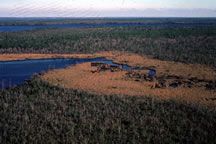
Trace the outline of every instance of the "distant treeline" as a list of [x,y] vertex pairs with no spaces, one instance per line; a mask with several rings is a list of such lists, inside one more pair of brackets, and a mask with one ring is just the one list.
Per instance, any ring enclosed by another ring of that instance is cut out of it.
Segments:
[[216,25],[216,18],[0,18],[0,26],[11,25],[40,25],[59,24],[92,24],[111,23],[148,23],[152,24],[157,23],[163,23],[168,24],[166,23],[172,24],[170,23],[189,24],[195,24],[193,25],[200,24],[212,24]]
[[95,53],[93,52],[108,50],[106,51],[114,50],[134,52],[134,53],[151,55],[158,59],[176,61],[188,63],[195,63],[204,64],[216,67],[216,27],[185,28],[155,28],[133,27],[118,27],[114,28],[100,28],[66,29],[50,29],[8,33],[0,33],[0,53],[19,53],[23,52],[44,53]]

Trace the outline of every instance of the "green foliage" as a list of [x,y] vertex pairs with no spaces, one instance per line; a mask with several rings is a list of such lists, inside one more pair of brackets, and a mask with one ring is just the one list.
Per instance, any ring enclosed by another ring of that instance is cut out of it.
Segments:
[[60,18],[0,18],[0,26],[5,26],[12,25],[10,26],[25,25],[40,25],[59,24],[93,24],[118,23],[126,23],[153,24],[178,24],[196,24],[216,24],[215,18],[62,18],[58,17]]
[[[215,135],[216,119],[216,113],[215,109],[208,109],[200,106],[174,101],[160,101],[150,97],[109,96],[93,95],[75,90],[70,90],[49,85],[37,78],[35,78],[22,86],[7,90],[0,91],[0,143],[216,143]],[[216,66],[216,27],[175,28],[152,28],[134,27],[100,28],[66,29],[53,29],[26,31],[22,32],[0,33],[0,53],[21,53],[25,52],[42,53],[93,53],[98,51],[111,50],[125,51],[150,55],[163,60],[170,60],[179,61],[187,63],[195,63],[206,64],[212,66]],[[24,21],[20,20],[15,21],[1,21],[0,25],[40,25],[66,23],[85,23],[130,22],[153,23],[191,22],[196,23],[196,19],[150,19],[105,19],[95,19],[79,20],[75,19],[35,20]],[[201,22],[205,22],[204,18]]]
[[183,104],[173,101],[161,101],[148,97],[107,96],[93,95],[82,92],[55,87],[47,84],[36,78],[22,86],[13,89],[1,91],[0,94],[0,143],[159,143],[216,143],[215,135],[216,119],[216,111],[189,104]]
[[19,52],[50,53],[75,53],[79,52],[84,53],[91,53],[99,51],[110,50],[119,50],[133,52],[135,53],[151,55],[157,58],[164,60],[178,61],[188,63],[195,63],[206,64],[212,66],[216,66],[216,27],[188,28],[154,28],[132,27],[121,27],[117,28],[100,28],[66,29],[52,29],[28,31],[24,32],[2,33],[0,35],[0,53],[10,52],[15,53],[13,52],[21,53]]

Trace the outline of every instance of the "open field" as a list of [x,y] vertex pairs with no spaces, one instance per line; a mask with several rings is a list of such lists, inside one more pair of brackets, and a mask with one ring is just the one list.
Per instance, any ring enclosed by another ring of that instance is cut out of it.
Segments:
[[[216,73],[216,69],[210,67],[198,64],[185,64],[177,62],[162,61],[145,56],[138,55],[131,53],[129,53],[114,51],[112,52],[101,52],[93,54],[6,54],[0,55],[0,59],[4,61],[17,60],[27,59],[50,58],[89,58],[104,57],[114,61],[121,64],[127,64],[134,67],[150,67],[154,68],[157,72],[157,76],[159,80],[155,81],[147,81],[143,79],[131,76],[130,78],[130,74],[136,74],[141,76],[143,74],[147,74],[147,70],[140,70],[136,72],[132,72],[120,71],[114,72],[108,71],[96,73],[91,72],[96,69],[89,63],[82,64],[75,66],[70,67],[66,69],[58,70],[53,70],[42,76],[42,78],[50,83],[50,84],[55,85],[62,87],[83,90],[92,93],[104,95],[123,95],[140,96],[144,96],[148,95],[155,96],[160,99],[169,99],[181,101],[185,101],[193,103],[200,104],[207,106],[211,106],[215,107],[216,103],[215,99],[216,95],[215,89]],[[160,79],[164,81],[171,81],[170,84],[174,83],[178,80],[182,84],[177,84],[176,88],[168,85],[161,87],[155,88],[151,88],[156,84],[154,83],[159,83]],[[210,83],[212,87],[209,91],[206,86],[210,87]]]
[[[174,99],[193,103],[197,103],[215,107],[216,105],[216,101],[213,99],[216,98],[216,92],[213,87],[210,91],[206,88],[208,81],[216,82],[216,70],[206,66],[191,64],[189,65],[180,63],[164,61],[157,60],[142,56],[129,53],[118,52],[116,51],[114,52],[106,52],[96,53],[95,55],[108,58],[113,60],[119,63],[124,63],[132,65],[130,66],[143,67],[153,67],[157,72],[157,78],[163,78],[163,81],[167,81],[171,79],[166,77],[178,77],[170,83],[174,83],[179,79],[180,85],[175,88],[168,85],[163,87],[152,88],[154,84],[160,81],[149,81],[139,78],[132,79],[128,79],[127,74],[134,72],[121,71],[111,72],[113,71],[92,72],[96,68],[91,67],[91,63],[87,63],[74,66],[64,69],[51,71],[41,77],[53,85],[68,88],[77,89],[98,94],[106,95],[110,95],[114,94],[119,95],[144,96],[149,95],[158,97],[160,99]],[[147,74],[147,70],[140,70],[134,73],[143,74]],[[201,81],[199,83],[193,82],[193,78]],[[192,85],[188,86],[189,82]],[[183,84],[185,81],[185,85]]]

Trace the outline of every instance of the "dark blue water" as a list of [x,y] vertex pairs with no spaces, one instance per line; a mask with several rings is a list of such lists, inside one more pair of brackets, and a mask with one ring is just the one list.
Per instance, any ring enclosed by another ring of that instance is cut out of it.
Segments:
[[136,26],[140,26],[148,28],[151,27],[169,28],[176,28],[193,27],[210,26],[216,26],[216,23],[101,23],[97,24],[58,24],[40,25],[26,25],[8,26],[0,26],[0,32],[14,32],[32,30],[42,29],[53,28],[95,28],[112,27],[119,27]]
[[[97,62],[109,64],[116,66],[119,66],[120,64],[113,63],[112,61],[104,58],[93,58],[91,59],[45,59],[27,60],[23,60],[13,61],[1,62],[0,60],[0,89],[3,89],[13,87],[22,84],[27,80],[31,79],[34,74],[36,74],[50,70],[55,69],[65,68],[65,67],[77,64],[88,62]],[[129,70],[132,68],[127,65],[120,65],[122,66],[124,70]]]

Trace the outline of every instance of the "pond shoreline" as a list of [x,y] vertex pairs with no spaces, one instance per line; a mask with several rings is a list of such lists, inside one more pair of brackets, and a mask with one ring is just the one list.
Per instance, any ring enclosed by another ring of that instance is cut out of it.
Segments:
[[[156,59],[151,58],[147,56],[124,52],[114,51],[104,51],[93,54],[0,54],[0,61],[11,61],[22,60],[52,58],[50,59],[69,58],[98,58],[102,57],[116,63],[133,67],[138,68],[136,72],[131,74],[124,70],[118,69],[116,71],[112,69],[99,70],[99,72],[97,67],[92,67],[90,62],[80,64],[73,66],[68,66],[67,68],[57,69],[53,69],[40,75],[41,79],[53,85],[57,85],[65,88],[82,90],[91,93],[110,95],[124,95],[139,96],[148,95],[155,96],[161,99],[178,99],[181,101],[193,102],[210,106],[215,106],[216,104],[214,97],[216,97],[214,89],[214,83],[216,80],[216,73],[214,69],[205,65],[195,64],[186,64],[178,62],[168,61],[163,61]],[[157,72],[156,81],[146,81],[145,76],[147,73],[146,68],[154,68]],[[163,86],[163,87],[158,86],[159,78],[168,78],[163,80],[172,85],[173,81],[176,85],[183,82],[183,85],[178,86],[174,88],[170,87]],[[196,80],[212,81],[213,83],[207,87],[213,87],[213,90],[207,90],[205,84],[200,83],[197,84],[195,83],[191,85],[190,79],[198,81]],[[190,87],[185,87],[184,83],[190,83]],[[168,77],[173,77],[178,78],[173,80]],[[132,74],[132,77],[127,77],[131,75]],[[177,83],[174,82],[178,79]]]
[[22,60],[37,59],[47,59],[49,58],[53,59],[60,58],[96,58],[96,57],[90,54],[39,54],[31,53],[27,53],[25,54],[0,54],[0,61],[13,61]]

